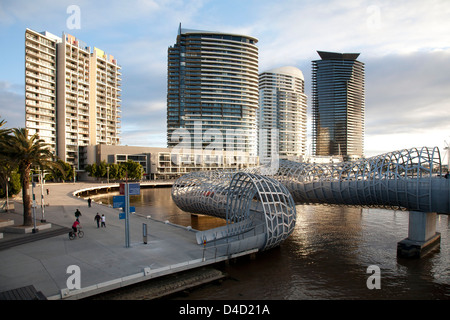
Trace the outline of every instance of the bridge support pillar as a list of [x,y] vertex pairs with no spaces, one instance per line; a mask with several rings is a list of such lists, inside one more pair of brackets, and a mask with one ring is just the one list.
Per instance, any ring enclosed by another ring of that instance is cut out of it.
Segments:
[[399,242],[397,246],[397,256],[404,258],[421,258],[434,248],[440,245],[440,233],[436,232],[436,218],[437,214],[433,212],[431,213],[413,211],[409,211],[409,225],[408,238],[405,239]]

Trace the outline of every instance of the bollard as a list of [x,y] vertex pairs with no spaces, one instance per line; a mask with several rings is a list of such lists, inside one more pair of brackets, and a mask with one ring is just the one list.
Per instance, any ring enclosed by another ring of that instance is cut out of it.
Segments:
[[147,224],[143,223],[143,243],[146,244],[147,244]]

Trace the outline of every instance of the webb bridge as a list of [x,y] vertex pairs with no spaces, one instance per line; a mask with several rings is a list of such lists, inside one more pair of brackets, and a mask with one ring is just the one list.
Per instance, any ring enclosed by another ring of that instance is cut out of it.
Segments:
[[409,211],[409,230],[408,237],[398,243],[397,252],[400,257],[420,257],[440,243],[440,234],[436,232],[436,214],[450,214],[450,179],[443,178],[440,153],[438,148],[423,147],[396,151],[352,162],[322,164],[287,161],[280,161],[277,166],[252,168],[238,171],[226,170],[193,172],[180,177],[172,186],[172,197],[177,206],[187,212],[219,217],[225,219],[227,225],[197,233],[197,243],[206,245],[213,242],[215,246],[226,243],[228,254],[254,249],[266,250],[277,246],[293,232],[296,221],[296,204],[326,204],[384,208]]

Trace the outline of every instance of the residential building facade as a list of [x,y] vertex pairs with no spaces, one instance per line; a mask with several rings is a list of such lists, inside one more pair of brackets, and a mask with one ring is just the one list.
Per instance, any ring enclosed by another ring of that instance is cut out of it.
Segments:
[[55,157],[57,154],[57,109],[56,94],[57,60],[56,47],[61,38],[47,32],[38,33],[32,30],[26,29],[25,38],[25,125],[30,135],[38,134],[41,139],[46,142]]
[[54,155],[80,169],[80,155],[79,148],[88,145],[105,144],[118,145],[120,141],[120,117],[121,91],[120,87],[121,77],[121,68],[113,57],[94,47],[92,51],[85,43],[71,35],[65,33],[61,38],[46,32],[36,32],[26,28],[25,52],[26,68],[25,80],[26,84],[26,126],[29,130],[30,135],[37,133],[49,146]]
[[364,63],[357,60],[359,53],[341,53],[318,51],[321,60],[312,61],[312,110],[313,154],[319,156],[342,155],[345,160],[353,160],[363,157],[364,149],[364,125],[365,103],[365,78]]
[[259,140],[259,154],[261,163],[265,163],[273,157],[275,151],[278,153],[278,158],[287,160],[300,161],[306,155],[307,139],[307,96],[305,95],[304,78],[302,71],[291,65],[262,72],[259,76],[259,95],[260,104],[258,114]]
[[246,152],[256,156],[257,150],[258,71],[258,56],[257,39],[249,36],[217,32],[182,29],[180,25],[175,45],[168,48],[168,83],[167,106],[167,147],[174,147],[183,142],[187,148],[197,149],[212,148],[216,150],[234,150]]

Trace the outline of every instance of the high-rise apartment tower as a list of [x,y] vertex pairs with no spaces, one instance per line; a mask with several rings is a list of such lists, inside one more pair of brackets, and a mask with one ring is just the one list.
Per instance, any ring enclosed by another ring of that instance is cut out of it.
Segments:
[[317,51],[322,60],[312,61],[312,108],[313,154],[320,156],[341,155],[347,160],[354,160],[363,156],[364,148],[364,125],[365,97],[364,88],[365,82],[364,63],[357,60],[359,53],[340,53]]
[[[273,157],[274,152],[278,152],[279,159],[283,159],[301,161],[301,157],[305,156],[306,151],[307,129],[307,97],[304,92],[304,77],[302,71],[291,65],[262,72],[259,76],[259,95],[260,105],[258,114],[259,138],[259,150],[260,162],[264,163]],[[276,146],[277,150],[271,148]]]
[[258,56],[257,39],[249,36],[217,32],[182,29],[180,24],[176,44],[168,48],[168,83],[167,106],[167,135],[168,147],[173,147],[177,145],[179,140],[173,139],[176,134],[175,130],[182,128],[191,134],[191,148],[204,148],[211,144],[212,136],[219,137],[216,133],[220,132],[223,149],[243,151],[255,155],[257,151],[257,120],[258,98]]
[[30,135],[38,133],[39,137],[47,142],[54,155],[78,168],[81,162],[80,150],[83,146],[100,144],[119,145],[121,91],[120,86],[121,76],[120,67],[114,57],[106,54],[101,50],[94,47],[92,51],[85,43],[68,34],[63,34],[62,39],[47,32],[36,32],[26,28],[25,38],[26,126],[29,130]]
[[56,45],[60,40],[60,38],[47,32],[40,33],[27,29],[25,35],[25,126],[28,130],[31,136],[38,132],[39,137],[47,143],[52,152],[56,157],[57,143],[57,132],[56,93],[57,61]]

